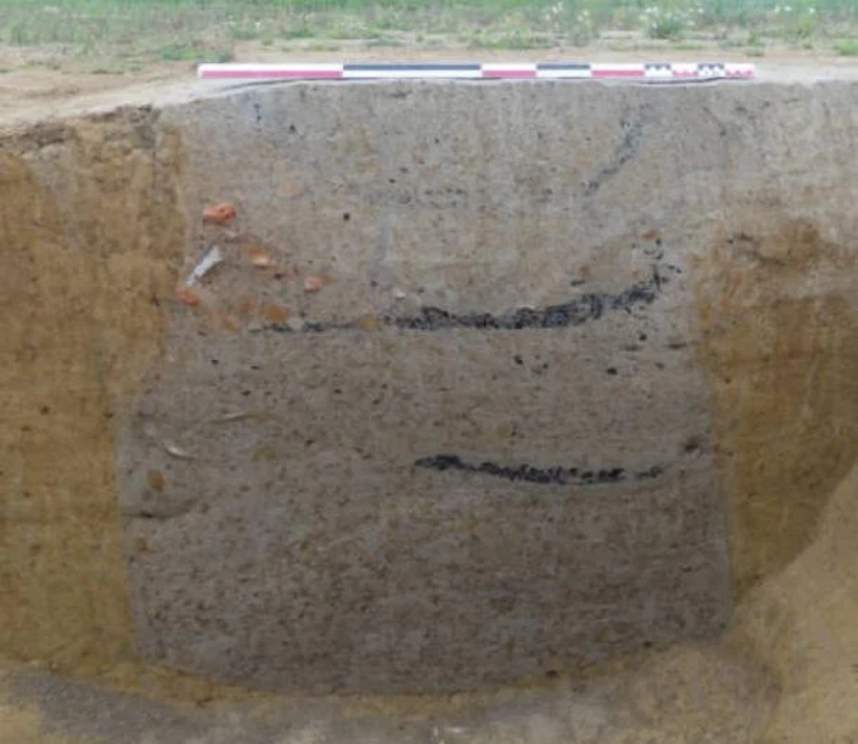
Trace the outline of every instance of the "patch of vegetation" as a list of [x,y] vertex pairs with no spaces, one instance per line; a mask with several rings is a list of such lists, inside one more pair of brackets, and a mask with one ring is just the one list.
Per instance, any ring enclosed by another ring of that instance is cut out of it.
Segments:
[[[195,60],[201,50],[224,50],[236,42],[258,41],[272,47],[291,40],[328,39],[369,40],[386,47],[405,38],[427,40],[425,45],[443,45],[446,39],[458,37],[471,47],[487,49],[540,49],[559,41],[583,45],[609,30],[641,34],[659,42],[677,43],[683,39],[736,39],[737,48],[754,50],[764,45],[743,39],[780,39],[792,45],[812,46],[831,38],[851,38],[858,23],[858,0],[605,0],[363,0],[1,0],[0,44],[28,47],[59,46],[77,50],[79,54],[129,56],[150,52],[156,59]],[[851,55],[849,42],[840,42],[841,54]]]
[[[301,49],[310,52],[333,52],[340,51],[342,47],[338,44],[331,42],[332,43],[324,42],[316,42],[302,46]],[[294,47],[284,47],[284,50],[288,51],[292,51]]]
[[192,61],[196,59],[197,55],[195,49],[190,45],[177,43],[175,44],[170,44],[161,48],[156,51],[156,55],[161,59],[165,61],[175,62],[180,61]]
[[230,62],[233,58],[232,51],[225,49],[208,49],[199,47],[192,43],[172,43],[154,50],[154,56],[162,61],[173,62]]
[[241,25],[243,26],[236,26],[231,29],[231,35],[234,40],[239,41],[257,40],[260,36],[261,30],[260,25],[254,26]]
[[834,47],[836,54],[843,56],[858,56],[858,40],[848,40],[835,43]]
[[379,47],[393,48],[398,47],[404,47],[406,43],[399,39],[392,37],[381,37],[370,39],[365,45],[370,48]]
[[815,14],[808,14],[797,19],[790,31],[794,39],[803,42],[810,40],[815,36],[818,30],[818,22]]
[[688,20],[682,12],[670,9],[666,10],[656,7],[645,10],[647,35],[651,38],[661,40],[675,40],[680,39],[688,24]]
[[513,31],[499,34],[483,33],[478,33],[471,36],[468,40],[468,46],[475,49],[482,49],[501,50],[505,49],[514,50],[520,50],[548,48],[554,45],[554,39],[544,34],[538,34],[522,31]]
[[309,25],[303,23],[301,24],[287,27],[283,34],[286,39],[313,39],[317,34],[317,30]]
[[744,53],[749,57],[755,57],[757,58],[765,56],[764,42],[760,35],[756,32],[752,31],[748,36],[746,41],[747,47]]

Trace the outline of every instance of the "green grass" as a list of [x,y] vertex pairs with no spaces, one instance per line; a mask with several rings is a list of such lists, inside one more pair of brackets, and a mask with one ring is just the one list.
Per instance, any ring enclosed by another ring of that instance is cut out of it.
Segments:
[[288,25],[284,30],[284,39],[311,39],[317,37],[318,31],[311,26],[302,24],[289,27]]
[[175,43],[151,50],[151,55],[166,62],[200,62],[204,61],[219,62],[229,62],[232,57],[232,53],[226,50],[204,49],[198,47],[191,43]]
[[[270,47],[297,40],[364,40],[383,47],[414,43],[415,38],[460,40],[470,47],[490,49],[538,49],[552,44],[584,44],[608,30],[633,31],[657,41],[674,42],[706,36],[727,39],[739,29],[761,41],[746,45],[756,50],[765,38],[807,48],[834,38],[852,37],[858,22],[858,0],[429,0],[176,0],[1,0],[0,44],[24,47],[54,46],[79,55],[139,56],[176,62],[229,57],[235,44],[254,40]],[[839,42],[836,51],[847,56],[853,54],[849,42]]]
[[369,40],[366,44],[367,47],[372,48],[389,48],[402,47],[406,46],[405,42],[399,39],[391,37],[382,37]]
[[460,38],[469,47],[475,49],[508,50],[519,50],[549,48],[555,44],[553,37],[541,34],[517,31],[496,34],[488,33],[476,33],[470,36],[464,36]]
[[848,40],[837,42],[834,46],[836,53],[842,56],[858,56],[858,40]]
[[[313,42],[300,47],[303,51],[320,53],[327,52],[335,52],[340,51],[342,47],[338,44],[334,42]],[[288,52],[294,52],[297,47],[285,45],[281,49]]]

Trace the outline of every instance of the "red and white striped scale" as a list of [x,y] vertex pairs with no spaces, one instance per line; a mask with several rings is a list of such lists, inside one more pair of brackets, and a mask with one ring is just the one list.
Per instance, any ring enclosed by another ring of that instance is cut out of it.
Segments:
[[343,80],[416,79],[455,79],[474,80],[497,79],[577,79],[628,80],[644,82],[686,82],[716,80],[750,80],[756,77],[755,65],[746,63],[587,63],[563,62],[531,63],[508,62],[478,63],[370,63],[296,63],[266,64],[243,63],[203,64],[198,67],[198,77],[202,79],[239,80],[301,80],[320,79]]

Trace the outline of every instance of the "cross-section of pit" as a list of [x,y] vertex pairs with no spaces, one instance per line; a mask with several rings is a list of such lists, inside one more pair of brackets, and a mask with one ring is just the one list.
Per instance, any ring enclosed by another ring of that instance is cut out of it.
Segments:
[[[0,300],[3,304],[0,467],[4,508],[0,547],[0,644],[6,653],[76,671],[100,670],[130,658],[230,684],[276,692],[421,693],[477,689],[690,643],[747,643],[772,670],[782,662],[767,641],[812,608],[801,599],[830,580],[787,582],[819,535],[828,498],[855,461],[858,422],[855,145],[858,140],[858,87],[848,83],[657,88],[550,83],[472,84],[282,84],[243,88],[163,107],[132,108],[40,126],[0,141]],[[853,564],[830,568],[847,583]],[[772,676],[790,690],[790,670]]]

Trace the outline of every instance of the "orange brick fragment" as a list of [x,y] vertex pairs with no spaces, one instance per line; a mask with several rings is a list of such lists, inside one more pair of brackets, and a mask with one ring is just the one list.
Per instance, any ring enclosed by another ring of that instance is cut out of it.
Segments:
[[260,268],[269,267],[272,263],[272,259],[265,251],[260,248],[253,248],[250,252],[250,258],[253,265]]
[[265,318],[270,322],[279,324],[284,323],[289,319],[290,311],[288,307],[284,305],[276,305],[272,304],[265,307],[263,313]]
[[219,225],[221,226],[230,224],[235,218],[237,214],[235,209],[231,204],[223,203],[205,209],[203,212],[203,222],[208,224]]
[[176,292],[176,299],[182,303],[191,306],[195,306],[200,304],[200,298],[198,294],[189,288],[183,287]]

